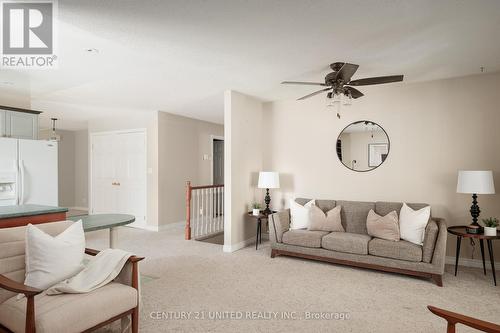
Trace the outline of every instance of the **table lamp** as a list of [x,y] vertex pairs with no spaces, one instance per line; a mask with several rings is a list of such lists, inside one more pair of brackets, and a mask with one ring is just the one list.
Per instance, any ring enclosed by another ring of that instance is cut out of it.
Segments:
[[265,188],[266,190],[266,194],[265,198],[266,208],[263,213],[267,215],[271,213],[271,211],[269,207],[271,200],[269,193],[269,189],[275,189],[280,187],[279,177],[279,173],[277,172],[272,172],[264,171],[259,173],[258,188]]
[[472,222],[471,226],[481,229],[480,225],[477,222],[481,212],[477,200],[477,194],[495,194],[493,175],[492,171],[459,171],[458,176],[457,193],[461,193],[472,194],[472,204],[470,211],[472,218]]

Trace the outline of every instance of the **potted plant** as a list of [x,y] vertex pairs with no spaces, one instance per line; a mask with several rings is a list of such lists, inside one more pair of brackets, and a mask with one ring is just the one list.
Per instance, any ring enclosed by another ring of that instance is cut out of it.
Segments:
[[260,213],[261,205],[258,203],[254,202],[252,205],[252,213],[254,216],[258,216]]
[[491,217],[487,219],[482,219],[483,222],[485,226],[484,229],[484,235],[487,236],[496,236],[497,234],[497,227],[499,224],[499,220],[496,218]]

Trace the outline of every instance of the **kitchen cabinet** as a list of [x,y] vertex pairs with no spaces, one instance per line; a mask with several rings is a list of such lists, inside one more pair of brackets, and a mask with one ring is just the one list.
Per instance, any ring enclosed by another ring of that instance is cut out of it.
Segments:
[[39,124],[38,123],[39,111],[0,106],[0,137],[8,137],[22,139],[38,139]]

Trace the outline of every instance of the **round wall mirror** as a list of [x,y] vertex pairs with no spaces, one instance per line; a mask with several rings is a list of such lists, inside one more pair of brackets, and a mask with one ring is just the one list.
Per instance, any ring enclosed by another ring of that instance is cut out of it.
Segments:
[[337,140],[337,145],[336,149],[339,160],[348,168],[354,171],[363,172],[372,170],[380,166],[386,159],[390,150],[390,143],[388,135],[382,127],[375,122],[363,120],[352,123],[342,130]]

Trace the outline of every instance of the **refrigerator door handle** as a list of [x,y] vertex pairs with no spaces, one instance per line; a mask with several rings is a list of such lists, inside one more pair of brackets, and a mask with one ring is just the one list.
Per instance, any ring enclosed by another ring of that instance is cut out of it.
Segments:
[[22,205],[24,202],[24,185],[25,173],[23,160],[20,160],[20,182],[19,186],[20,190],[19,204]]

